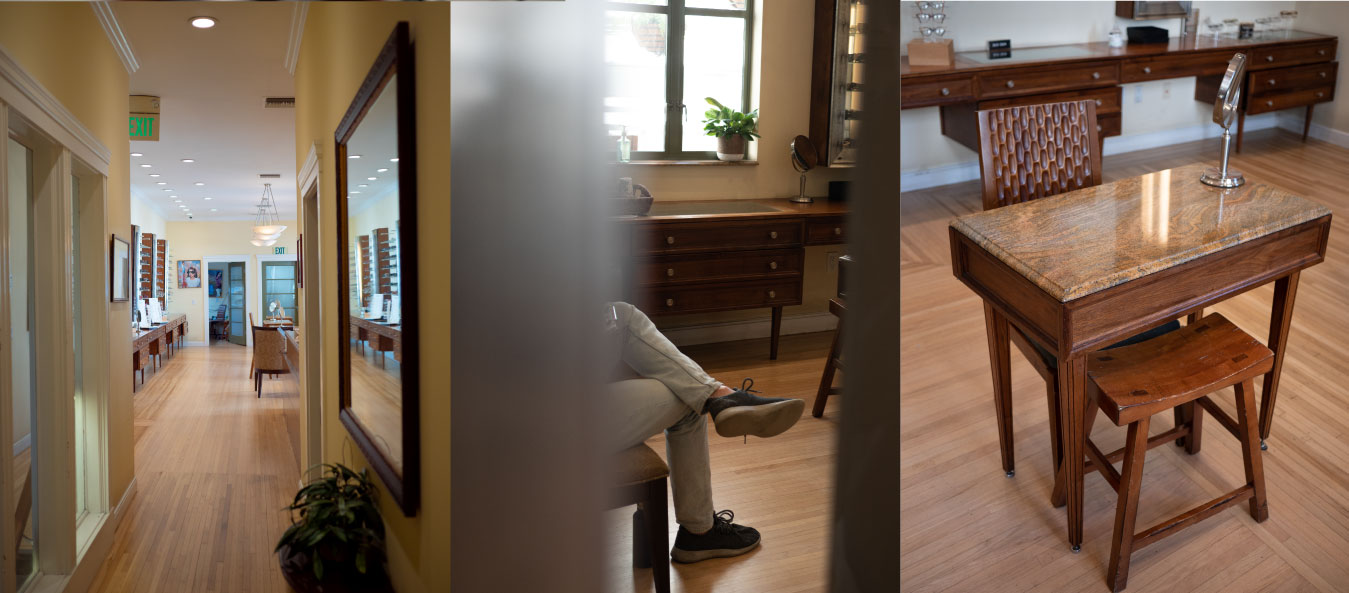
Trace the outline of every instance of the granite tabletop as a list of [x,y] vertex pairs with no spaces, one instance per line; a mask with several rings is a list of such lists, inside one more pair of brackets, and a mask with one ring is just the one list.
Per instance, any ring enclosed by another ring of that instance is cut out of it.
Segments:
[[1225,190],[1204,185],[1198,180],[1207,165],[1192,165],[1129,178],[1051,197],[958,217],[950,225],[1063,303],[1332,213],[1327,207],[1247,178],[1245,186]]

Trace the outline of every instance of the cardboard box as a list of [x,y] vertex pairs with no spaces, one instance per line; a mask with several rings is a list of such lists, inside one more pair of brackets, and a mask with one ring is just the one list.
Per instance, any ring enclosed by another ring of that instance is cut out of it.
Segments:
[[942,66],[951,67],[954,63],[953,41],[949,39],[940,39],[934,42],[926,42],[920,39],[914,39],[907,44],[909,64],[913,66]]

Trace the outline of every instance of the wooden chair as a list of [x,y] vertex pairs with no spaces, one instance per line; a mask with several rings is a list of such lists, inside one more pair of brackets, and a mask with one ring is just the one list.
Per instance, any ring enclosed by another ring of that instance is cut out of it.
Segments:
[[[977,111],[983,209],[989,210],[1101,184],[1101,148],[1094,101],[1073,101]],[[1012,322],[1007,335],[1046,382],[1054,468],[1060,468],[1062,452],[1058,418],[1059,399],[1056,356],[1049,349],[1039,344]],[[995,398],[995,404],[1003,468],[1007,477],[1014,477],[1015,471],[1011,402]],[[1173,321],[1106,347],[1110,349],[1159,336],[1179,328],[1180,323]],[[985,303],[985,314],[991,336],[996,332],[992,305]],[[1010,383],[1010,378],[994,376],[995,381]],[[1190,320],[1197,319],[1201,313],[1195,313]],[[991,356],[1001,356],[1001,352],[991,352]]]
[[[1125,448],[1106,455],[1088,438],[1084,474],[1096,469],[1119,494],[1107,582],[1115,593],[1126,588],[1131,554],[1235,504],[1249,500],[1249,511],[1254,521],[1263,522],[1268,516],[1252,378],[1272,370],[1273,352],[1218,314],[1212,314],[1177,331],[1148,342],[1092,354],[1088,359],[1089,396],[1117,426],[1128,426]],[[1239,488],[1138,533],[1134,532],[1145,453],[1147,449],[1175,440],[1191,454],[1199,452],[1203,411],[1208,412],[1241,442],[1246,483]],[[1173,429],[1149,438],[1148,433],[1151,416],[1173,408],[1180,419]],[[1232,418],[1205,395],[1228,386],[1235,388],[1237,419]],[[1088,435],[1096,414],[1096,405],[1087,405],[1084,421]],[[1062,501],[1064,488],[1061,469],[1055,481],[1054,498]],[[1123,458],[1122,470],[1117,472],[1111,463]]]
[[817,393],[812,409],[812,415],[817,418],[822,417],[828,396],[841,393],[839,389],[833,387],[834,372],[842,369],[841,354],[841,337],[846,309],[846,278],[853,259],[850,255],[844,255],[839,258],[838,267],[837,296],[830,301],[829,310],[838,320],[837,326],[826,361]]
[[633,563],[636,568],[652,568],[653,587],[657,593],[670,593],[667,491],[668,467],[658,454],[645,444],[640,444],[619,453],[614,462],[614,478],[609,507],[614,508],[636,504],[637,508],[633,515]]
[[[249,323],[250,327],[253,329],[255,336],[257,327],[252,313],[250,312],[248,313]],[[250,365],[249,378],[254,378],[254,365],[251,361]]]
[[290,373],[285,357],[285,338],[279,328],[255,326],[251,329],[253,333],[253,355],[252,359],[254,370],[252,374],[255,381],[255,388],[260,399],[262,384],[262,375],[267,374],[272,376]]

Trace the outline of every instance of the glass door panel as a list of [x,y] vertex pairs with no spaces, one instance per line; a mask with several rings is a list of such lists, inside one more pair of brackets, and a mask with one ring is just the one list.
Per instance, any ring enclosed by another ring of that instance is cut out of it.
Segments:
[[228,276],[229,284],[228,291],[230,323],[229,342],[241,345],[247,345],[247,332],[251,330],[248,326],[246,303],[245,270],[245,262],[230,262]]
[[35,455],[33,443],[36,373],[35,344],[33,295],[32,238],[32,151],[13,139],[8,139],[6,203],[8,210],[8,229],[10,280],[10,346],[9,351],[11,370],[10,385],[12,402],[5,421],[12,422],[14,442],[4,444],[11,446],[13,470],[13,508],[2,509],[16,517],[17,541],[0,542],[3,546],[11,546],[16,558],[15,587],[21,590],[36,570],[36,544],[33,518],[38,499],[33,470]]
[[280,262],[262,262],[263,290],[263,305],[264,317],[290,317],[295,325],[300,324],[297,300],[296,263],[289,261]]

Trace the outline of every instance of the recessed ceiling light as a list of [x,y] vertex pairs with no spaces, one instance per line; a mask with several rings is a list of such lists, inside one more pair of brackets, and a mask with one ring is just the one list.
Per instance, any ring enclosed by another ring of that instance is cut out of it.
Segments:
[[390,162],[399,162],[399,158],[395,157],[390,159]]
[[210,210],[211,212],[215,212],[219,209],[213,208],[211,208]]
[[134,152],[130,153],[130,156],[135,157],[139,157],[143,156],[143,153],[137,152]]
[[361,155],[357,154],[353,154],[348,156],[349,159],[357,159],[361,158]]
[[372,181],[377,180],[377,177],[368,177],[367,179]]
[[149,174],[149,176],[153,178],[157,178],[161,176],[160,174]]
[[150,164],[141,164],[140,167],[143,168],[149,168],[153,166]]
[[162,181],[158,182],[155,183],[158,185],[167,185],[167,183]]
[[214,27],[216,23],[215,18],[204,16],[190,18],[190,23],[193,27],[201,29],[206,29]]
[[368,187],[368,184],[359,184],[358,187]]
[[169,195],[171,196],[167,196],[172,199],[174,198],[178,198],[178,196],[176,195]]
[[203,199],[207,201],[209,201],[213,199],[214,198],[208,197],[204,197]]
[[168,188],[163,188],[162,191],[169,192],[175,191],[175,190]]
[[180,203],[183,201],[180,199],[175,199],[174,202],[176,203]]
[[186,163],[195,163],[194,159],[186,158],[182,159],[181,158],[181,162]]
[[389,170],[386,168],[379,168],[381,169],[377,169],[377,172],[381,173],[386,172]]
[[203,186],[206,184],[203,182],[195,182],[194,185],[199,186]]

